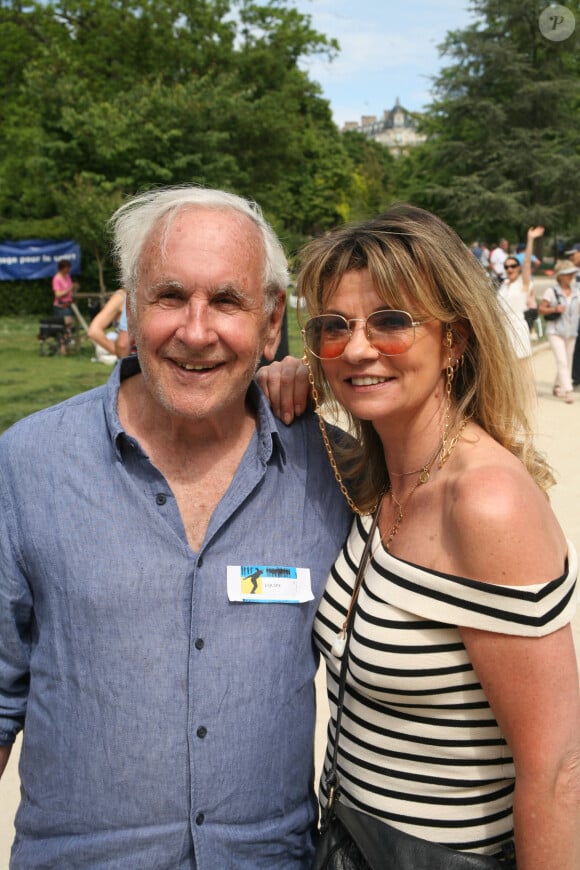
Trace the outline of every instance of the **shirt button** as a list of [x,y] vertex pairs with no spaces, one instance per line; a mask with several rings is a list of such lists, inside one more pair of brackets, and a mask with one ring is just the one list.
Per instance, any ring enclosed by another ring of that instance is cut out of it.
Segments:
[[195,646],[197,650],[202,650],[204,646],[204,640],[201,638],[197,638],[195,641]]
[[200,557],[198,560],[197,567],[200,568],[203,566],[203,557]]
[[197,730],[197,736],[201,739],[205,738],[207,734],[207,728],[203,726],[200,726]]
[[196,825],[200,826],[204,824],[205,817],[203,813],[198,813],[196,816],[195,821]]
[[155,498],[156,504],[160,506],[162,506],[166,504],[167,499],[166,495],[162,493],[158,493]]

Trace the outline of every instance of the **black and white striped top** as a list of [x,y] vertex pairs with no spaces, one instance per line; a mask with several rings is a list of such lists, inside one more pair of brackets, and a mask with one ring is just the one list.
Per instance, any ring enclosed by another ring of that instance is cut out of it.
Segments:
[[[339,745],[338,766],[343,802],[373,814],[414,835],[461,850],[493,854],[512,834],[512,798],[515,771],[509,750],[476,677],[457,629],[458,625],[523,636],[547,635],[570,622],[576,606],[577,555],[571,543],[564,575],[549,583],[519,587],[495,585],[434,572],[395,558],[383,549],[377,530],[374,553],[359,594],[349,652],[349,665]],[[333,568],[314,624],[315,640],[326,659],[331,717],[325,769],[329,764],[333,745],[340,660],[329,651],[348,609],[356,571],[370,527],[370,518],[356,518],[349,536]],[[327,800],[323,783],[321,790],[321,804]]]

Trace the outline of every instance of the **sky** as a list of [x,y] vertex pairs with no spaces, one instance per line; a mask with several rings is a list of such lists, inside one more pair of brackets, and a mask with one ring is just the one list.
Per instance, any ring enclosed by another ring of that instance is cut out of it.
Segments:
[[303,64],[310,77],[321,85],[324,97],[329,100],[335,123],[341,128],[346,121],[360,122],[361,115],[375,115],[380,118],[385,110],[392,109],[398,97],[402,106],[409,111],[421,111],[430,100],[430,78],[437,75],[440,69],[449,63],[440,57],[437,47],[449,31],[464,28],[474,20],[469,10],[469,0],[294,0],[299,11],[310,15],[314,29],[339,41],[341,48],[339,55],[332,63],[316,58]]

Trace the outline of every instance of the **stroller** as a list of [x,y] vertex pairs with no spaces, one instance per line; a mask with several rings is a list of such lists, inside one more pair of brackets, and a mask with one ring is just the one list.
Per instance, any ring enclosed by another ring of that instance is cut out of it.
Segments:
[[39,354],[42,356],[52,356],[59,352],[73,341],[72,336],[71,329],[65,325],[63,320],[53,318],[41,320],[39,324],[39,331],[37,336],[39,343]]

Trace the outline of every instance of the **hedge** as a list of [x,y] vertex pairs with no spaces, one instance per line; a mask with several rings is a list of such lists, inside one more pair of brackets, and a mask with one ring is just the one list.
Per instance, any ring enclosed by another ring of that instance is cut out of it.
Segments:
[[53,297],[50,280],[40,280],[34,281],[27,280],[23,281],[0,281],[0,315],[26,315],[51,316]]
[[[51,285],[51,278],[36,280],[0,281],[0,316],[20,316],[29,315],[42,317],[52,317],[53,301],[53,295]],[[99,294],[96,268],[90,260],[83,267],[83,273],[79,279],[81,292],[94,294],[95,299]],[[115,273],[111,270],[106,272],[105,278],[110,290],[116,289],[116,278]],[[90,300],[86,298],[78,298],[77,303],[82,313],[87,314],[90,310]]]

